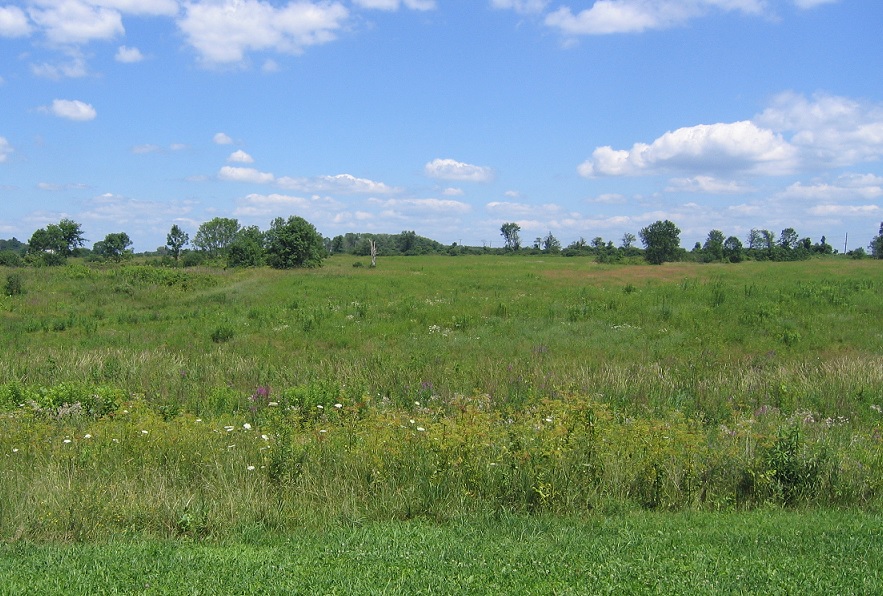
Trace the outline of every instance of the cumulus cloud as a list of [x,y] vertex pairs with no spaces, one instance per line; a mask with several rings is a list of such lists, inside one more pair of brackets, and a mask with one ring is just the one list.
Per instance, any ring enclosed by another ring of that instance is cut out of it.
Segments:
[[402,5],[410,9],[423,11],[432,10],[436,8],[435,0],[354,0],[354,4],[363,8],[391,11],[398,10]]
[[329,3],[291,2],[280,7],[258,0],[227,0],[223,2],[185,4],[185,14],[178,22],[178,26],[190,44],[205,62],[211,64],[228,64],[242,61],[248,51],[271,51],[299,54],[307,47],[335,40],[337,30],[342,28],[349,15],[348,9],[338,2]]
[[680,25],[690,20],[704,15],[713,10],[736,11],[741,13],[758,15],[764,12],[764,0],[694,0],[686,2],[682,0],[657,0],[651,3],[644,0],[597,0],[590,7],[576,13],[568,6],[563,6],[545,16],[545,24],[569,36],[614,34],[621,33],[637,33],[649,30],[664,29]]
[[870,200],[878,200],[883,198],[883,177],[872,175],[847,174],[839,177],[832,182],[824,182],[820,181],[809,184],[798,182],[792,184],[779,194],[778,198],[789,200],[818,201],[829,203],[839,201]]
[[424,199],[410,198],[402,198],[400,199],[370,199],[369,203],[381,207],[386,215],[399,215],[403,213],[430,213],[442,215],[464,214],[471,211],[471,206],[464,202],[447,199],[428,198]]
[[305,197],[274,193],[272,194],[250,194],[238,201],[237,206],[233,212],[236,217],[263,217],[279,215],[288,215],[294,212],[309,212],[312,216],[328,217],[328,214],[339,209],[340,205],[334,200],[328,197],[317,196]]
[[93,106],[87,103],[77,100],[67,100],[55,99],[51,106],[39,108],[45,112],[50,113],[58,117],[76,121],[89,121],[96,118],[97,113]]
[[60,0],[56,2],[46,3],[30,8],[28,12],[31,19],[44,33],[49,41],[56,44],[81,44],[96,40],[105,40],[112,39],[124,33],[121,13],[116,10],[94,5],[78,0]]
[[276,179],[272,173],[262,172],[256,169],[252,168],[225,166],[220,169],[218,176],[221,180],[251,183],[258,184],[266,184],[271,183]]
[[227,159],[228,162],[235,163],[253,163],[254,161],[253,157],[244,151],[240,150],[237,150],[230,155]]
[[281,188],[313,193],[320,192],[335,192],[349,194],[386,194],[398,192],[397,188],[391,187],[384,183],[363,178],[359,178],[349,174],[322,176],[311,178],[302,178],[280,177],[277,182]]
[[5,137],[0,136],[0,164],[6,161],[8,157],[13,151],[13,149],[11,145]]
[[126,46],[120,46],[115,56],[115,60],[122,63],[136,63],[141,61],[145,58],[138,48],[130,48]]
[[69,48],[66,52],[70,58],[54,63],[45,62],[31,65],[31,71],[36,76],[55,80],[59,80],[63,78],[79,78],[87,75],[88,71],[86,60],[78,50]]
[[424,170],[427,176],[438,179],[449,180],[479,182],[485,182],[490,181],[493,177],[493,170],[487,167],[468,164],[456,161],[452,159],[442,159],[438,158],[426,164]]
[[800,94],[786,92],[775,97],[770,106],[755,118],[759,124],[780,131],[792,133],[791,143],[802,151],[804,160],[815,166],[845,166],[878,159],[883,155],[883,105],[857,101],[846,97],[817,94],[810,99]]
[[835,3],[840,0],[794,0],[794,4],[799,8],[804,9],[811,9],[821,5],[826,4]]
[[681,128],[664,134],[650,144],[637,143],[629,150],[616,150],[609,146],[596,148],[590,159],[579,166],[578,172],[585,177],[635,175],[673,171],[690,171],[706,173],[727,172],[746,172],[760,174],[783,174],[793,171],[796,166],[796,150],[778,134],[768,129],[763,129],[748,121],[731,123],[722,123]]
[[29,21],[25,13],[21,8],[14,6],[0,6],[0,37],[21,37],[30,35],[32,29]]
[[222,132],[218,132],[213,137],[213,141],[215,144],[224,145],[233,144],[233,139],[229,136]]
[[136,154],[142,154],[157,153],[162,151],[162,148],[160,146],[153,144],[140,144],[142,145],[137,145],[132,148],[132,152]]

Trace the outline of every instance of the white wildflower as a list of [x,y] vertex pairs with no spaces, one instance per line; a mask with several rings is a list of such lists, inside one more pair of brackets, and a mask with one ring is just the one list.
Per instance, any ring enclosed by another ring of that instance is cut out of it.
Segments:
[[245,430],[249,430],[252,428],[250,424],[251,423],[245,423],[242,425]]

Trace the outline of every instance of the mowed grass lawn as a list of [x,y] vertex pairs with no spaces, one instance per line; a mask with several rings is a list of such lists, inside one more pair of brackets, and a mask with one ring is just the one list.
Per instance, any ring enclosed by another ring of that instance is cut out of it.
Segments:
[[763,512],[718,514],[662,514],[648,513],[580,518],[539,516],[506,516],[439,524],[423,521],[374,523],[359,527],[307,528],[287,536],[253,536],[216,542],[122,540],[96,544],[6,544],[0,548],[0,594],[422,594],[880,594],[883,587],[883,518],[855,512]]

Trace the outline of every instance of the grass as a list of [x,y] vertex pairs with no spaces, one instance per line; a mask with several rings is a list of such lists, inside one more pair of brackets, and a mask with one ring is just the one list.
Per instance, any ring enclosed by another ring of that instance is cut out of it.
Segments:
[[0,297],[0,338],[6,348],[0,367],[0,565],[7,567],[0,593],[41,577],[38,591],[119,592],[220,591],[234,593],[281,592],[636,592],[871,593],[880,590],[880,513],[883,502],[883,306],[880,262],[830,258],[795,263],[685,264],[610,266],[569,258],[445,257],[380,258],[377,268],[354,267],[355,259],[334,256],[322,269],[308,271],[165,269],[144,265],[16,269],[21,293]]
[[253,534],[215,543],[130,540],[78,545],[13,544],[0,547],[0,593],[83,594],[125,593],[328,594],[342,593],[433,594],[573,594],[596,593],[639,594],[818,594],[879,593],[883,588],[882,519],[854,512],[790,513],[767,511],[744,514],[646,514],[587,518],[532,516],[477,518],[451,524],[382,522],[356,527],[307,528],[285,537]]

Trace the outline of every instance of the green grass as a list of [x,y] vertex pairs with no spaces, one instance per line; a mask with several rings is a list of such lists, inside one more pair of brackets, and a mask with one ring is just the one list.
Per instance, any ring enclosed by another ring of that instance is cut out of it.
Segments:
[[419,522],[370,524],[359,527],[307,528],[287,536],[251,534],[219,542],[123,540],[96,544],[10,544],[0,547],[0,593],[81,594],[221,594],[647,594],[873,594],[883,589],[883,519],[854,512],[794,513],[769,511],[746,514],[647,514],[591,518],[510,516],[471,519],[449,524]]
[[791,263],[689,264],[611,266],[565,257],[492,257],[380,258],[377,268],[355,267],[353,258],[333,257],[321,269],[309,271],[170,269],[139,265],[18,269],[22,293],[0,298],[0,475],[0,538],[15,549],[35,541],[99,543],[122,536],[122,549],[174,539],[236,544],[241,536],[269,535],[268,541],[290,538],[311,527],[422,528],[451,528],[501,516],[553,520],[658,519],[626,516],[642,511],[677,512],[671,519],[709,519],[698,513],[721,512],[724,520],[740,519],[739,511],[811,510],[821,512],[791,519],[800,527],[842,508],[864,512],[867,521],[883,506],[883,269],[878,261],[831,258]]

